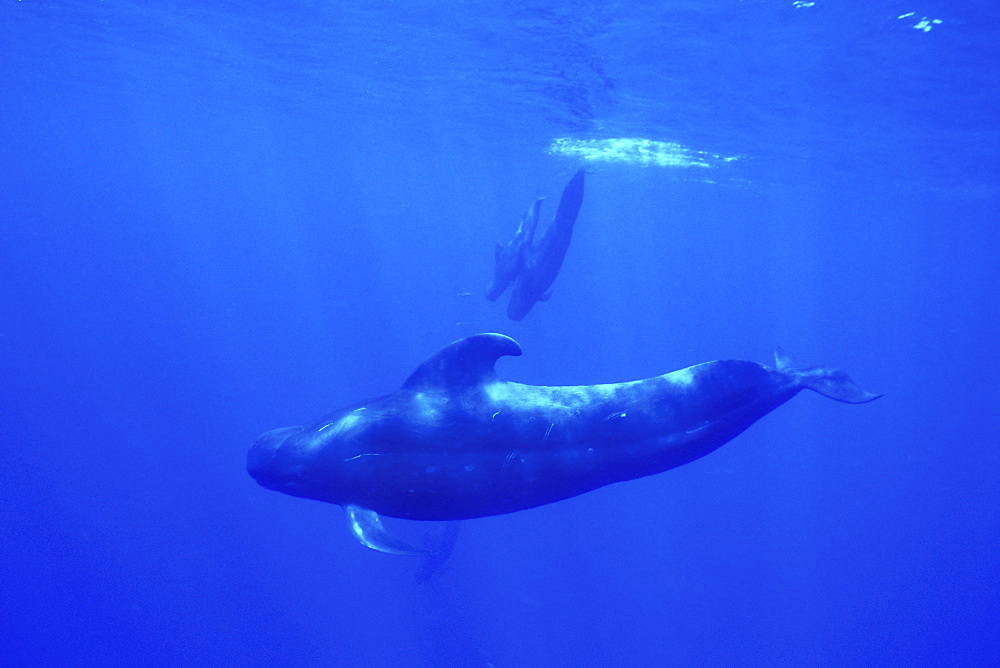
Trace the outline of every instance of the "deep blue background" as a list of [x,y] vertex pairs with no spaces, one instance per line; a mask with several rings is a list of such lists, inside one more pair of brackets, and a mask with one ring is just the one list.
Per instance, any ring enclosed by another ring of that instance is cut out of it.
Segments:
[[[626,664],[996,665],[998,660],[1000,447],[997,281],[1000,132],[1000,13],[994,3],[723,0],[615,3],[435,1],[248,3],[3,0],[0,7],[0,618],[5,664],[565,665]],[[338,509],[260,489],[243,470],[246,450],[260,431],[313,420],[333,408],[395,389],[423,357],[456,337],[497,330],[519,339],[526,354],[498,365],[507,379],[544,384],[609,382],[645,377],[719,357],[767,361],[779,343],[800,363],[843,366],[864,388],[889,394],[874,404],[850,407],[804,393],[717,453],[680,469],[535,510],[465,523],[451,562],[429,582],[417,583],[414,561],[366,551],[349,535]],[[642,137],[741,159],[708,169],[593,162],[577,231],[552,299],[515,324],[483,298],[495,242],[506,238],[533,197],[548,194],[543,220],[579,161],[546,153],[558,138]],[[923,17],[942,21],[927,32],[912,27]]]

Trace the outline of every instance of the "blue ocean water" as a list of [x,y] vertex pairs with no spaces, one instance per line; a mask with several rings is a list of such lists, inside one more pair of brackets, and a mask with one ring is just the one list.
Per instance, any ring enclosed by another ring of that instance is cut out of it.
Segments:
[[[997,210],[1000,203],[1000,9],[985,2],[718,0],[647,2],[427,1],[260,3],[7,0],[0,5],[0,618],[6,665],[616,666],[621,665],[995,665],[999,659],[1000,397]],[[422,359],[449,341],[484,330],[510,334],[525,354],[497,365],[503,378],[542,385],[613,382],[651,376],[716,358],[767,362],[779,343],[801,364],[835,364],[884,399],[853,407],[804,392],[716,453],[684,467],[529,511],[463,523],[452,558],[424,582],[415,560],[367,551],[350,536],[338,508],[265,491],[245,473],[245,452],[259,433],[395,389]],[[542,195],[547,222],[563,185],[582,163],[589,171],[583,210],[553,296],[517,323],[483,298],[496,241],[508,240],[527,205]]]

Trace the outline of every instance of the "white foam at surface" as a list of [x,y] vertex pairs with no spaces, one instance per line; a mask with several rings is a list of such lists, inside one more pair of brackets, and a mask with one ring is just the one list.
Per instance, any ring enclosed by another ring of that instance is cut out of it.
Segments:
[[677,143],[638,138],[579,139],[571,138],[556,138],[550,145],[547,152],[551,154],[578,158],[593,162],[613,162],[634,164],[644,166],[675,167],[693,167],[710,168],[737,160],[739,156],[726,156],[690,149]]

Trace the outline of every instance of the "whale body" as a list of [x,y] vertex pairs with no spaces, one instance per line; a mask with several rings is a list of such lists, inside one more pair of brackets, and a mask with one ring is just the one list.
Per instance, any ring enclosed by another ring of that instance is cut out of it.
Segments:
[[486,298],[491,301],[498,299],[507,288],[512,285],[507,311],[508,317],[513,320],[522,320],[538,301],[547,301],[551,295],[551,287],[560,270],[571,241],[574,227],[584,196],[585,169],[581,168],[575,173],[564,189],[552,221],[538,240],[534,238],[542,199],[536,200],[523,217],[513,238],[505,245],[496,244],[494,276],[487,290]]
[[496,301],[513,281],[517,279],[523,269],[525,257],[534,240],[534,233],[537,226],[542,199],[537,199],[529,208],[522,218],[513,238],[506,244],[502,245],[498,243],[495,246],[495,260],[494,275],[487,290],[486,297],[489,301]]
[[345,506],[353,533],[369,548],[405,555],[422,552],[392,539],[383,529],[378,515],[418,520],[460,520],[509,513],[559,501],[614,483],[656,474],[692,461],[717,449],[805,388],[845,403],[863,403],[881,396],[862,391],[841,371],[824,367],[795,369],[779,349],[774,368],[747,361],[712,361],[647,379],[620,383],[577,386],[534,386],[498,379],[493,367],[500,356],[522,354],[515,340],[500,334],[479,334],[453,342],[423,362],[396,392],[334,412],[310,427],[289,427],[266,432],[252,445],[247,462],[248,472],[264,487],[297,496]]

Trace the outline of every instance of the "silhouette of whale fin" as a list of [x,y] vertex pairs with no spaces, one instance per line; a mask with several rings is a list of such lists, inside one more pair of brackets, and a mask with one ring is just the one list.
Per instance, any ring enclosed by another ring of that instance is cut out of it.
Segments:
[[446,522],[442,530],[435,535],[425,534],[424,541],[425,547],[432,553],[421,557],[415,578],[417,582],[426,583],[441,570],[449,559],[456,544],[461,523],[460,521]]
[[775,351],[775,361],[777,370],[795,378],[800,385],[827,397],[841,402],[854,404],[869,402],[884,395],[867,392],[858,387],[844,371],[830,367],[816,366],[805,368],[795,368],[782,348],[778,347]]
[[501,334],[491,333],[483,333],[461,339],[446,346],[420,364],[401,387],[406,390],[436,389],[469,387],[495,377],[494,366],[497,359],[503,355],[519,356],[523,353],[518,343],[511,338]]
[[425,556],[435,553],[431,550],[417,548],[388,534],[384,527],[378,514],[373,511],[354,505],[350,504],[343,506],[348,519],[349,526],[352,532],[363,545],[377,551],[389,554],[411,556]]

